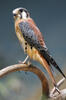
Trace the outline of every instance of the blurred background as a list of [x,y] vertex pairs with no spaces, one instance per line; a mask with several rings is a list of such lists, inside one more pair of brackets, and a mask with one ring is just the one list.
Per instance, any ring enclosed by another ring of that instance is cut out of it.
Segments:
[[[44,39],[48,48],[52,55],[55,59],[59,65],[60,67],[64,72],[66,75],[66,0],[42,0],[44,1],[38,0],[0,0],[0,69],[1,69],[9,65],[15,64],[18,63],[19,60],[23,61],[24,60],[26,56],[23,51],[16,36],[14,26],[14,22],[12,12],[12,10],[18,7],[22,7],[26,8],[30,12],[31,16],[32,17],[42,33],[44,37]],[[26,75],[25,72],[14,72],[16,73],[12,73],[6,76],[1,79],[0,80],[0,100],[40,100],[41,96],[41,84],[39,79],[34,74],[29,72]],[[45,70],[42,67],[39,63],[33,61],[32,63],[35,65],[36,65],[44,72],[47,77],[49,82],[50,77],[49,79],[48,77],[49,77]],[[56,82],[57,81],[62,77],[57,70],[54,69],[54,74],[56,78]],[[51,81],[48,83],[50,84],[50,88],[52,87],[51,85]],[[64,87],[66,83],[62,86]]]

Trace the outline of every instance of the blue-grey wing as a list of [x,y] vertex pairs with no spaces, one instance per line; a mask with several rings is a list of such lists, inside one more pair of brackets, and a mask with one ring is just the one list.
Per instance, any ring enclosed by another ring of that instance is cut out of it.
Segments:
[[24,38],[28,43],[29,45],[33,47],[33,46],[37,49],[41,48],[43,46],[41,46],[37,37],[35,34],[35,33],[31,27],[30,26],[28,22],[23,22],[19,23],[19,26]]

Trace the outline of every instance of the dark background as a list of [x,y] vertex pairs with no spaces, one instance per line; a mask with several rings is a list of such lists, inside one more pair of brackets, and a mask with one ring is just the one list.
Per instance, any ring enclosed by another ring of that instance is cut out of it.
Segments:
[[[18,63],[19,60],[24,60],[26,55],[24,55],[24,53],[22,49],[16,36],[14,26],[14,22],[12,12],[12,10],[18,7],[23,7],[27,9],[30,13],[32,18],[33,18],[43,35],[47,46],[49,49],[49,50],[59,65],[62,69],[63,71],[65,68],[65,73],[66,71],[66,38],[66,0],[1,0],[0,3],[0,69],[9,65],[11,65],[17,63]],[[35,87],[37,88],[38,87],[41,88],[39,80],[36,76],[30,73],[29,72],[26,76],[24,72],[22,73],[17,72],[13,74],[11,74],[0,81],[4,86],[4,82],[6,82],[8,92],[9,91],[11,90],[8,90],[8,86],[8,82],[10,82],[9,84],[14,85],[13,81],[14,80],[15,80],[14,76],[15,78],[16,76],[16,81],[19,81],[15,83],[18,83],[22,85],[22,83],[25,83],[25,86],[29,88],[26,90],[24,88],[25,93],[27,94],[22,95],[23,100],[26,96],[25,95],[28,97],[31,91],[35,91]],[[8,96],[8,95],[5,97],[2,96],[5,94],[1,93],[2,100],[6,100],[4,98],[11,100],[7,98]],[[44,71],[44,69],[36,62],[32,62],[37,65]],[[17,98],[17,95],[16,97],[12,96],[14,97],[10,99],[12,100],[16,100],[14,99]],[[13,95],[13,93],[9,95],[9,98],[12,94]],[[2,92],[3,88],[2,90],[1,89],[0,92]],[[26,92],[27,91],[29,91],[29,93]],[[38,86],[36,86],[38,83]],[[17,84],[16,88],[18,86]],[[13,80],[12,79],[13,78],[14,78]],[[6,88],[5,86],[4,88]],[[22,93],[21,91],[20,93]],[[14,95],[16,95],[15,93]],[[56,70],[55,71],[56,73]]]

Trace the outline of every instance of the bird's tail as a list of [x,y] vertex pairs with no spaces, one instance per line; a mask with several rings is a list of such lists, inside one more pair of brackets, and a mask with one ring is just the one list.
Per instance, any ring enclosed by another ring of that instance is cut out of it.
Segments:
[[65,79],[66,77],[63,72],[62,72],[60,68],[56,62],[51,56],[50,59],[51,60],[49,60],[52,65],[62,74]]
[[50,67],[46,60],[42,57],[40,58],[40,62],[42,65],[46,70],[49,74],[54,85],[56,85],[56,83],[53,75]]
[[41,55],[45,58],[48,64],[52,64],[63,76],[65,79],[66,77],[60,68],[57,64],[56,62],[52,57],[47,49],[43,48],[40,50]]

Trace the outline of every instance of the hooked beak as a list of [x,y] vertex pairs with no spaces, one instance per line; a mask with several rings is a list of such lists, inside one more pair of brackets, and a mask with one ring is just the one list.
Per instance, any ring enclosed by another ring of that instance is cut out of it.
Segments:
[[15,18],[17,15],[13,9],[12,13]]
[[17,14],[13,14],[14,18]]

